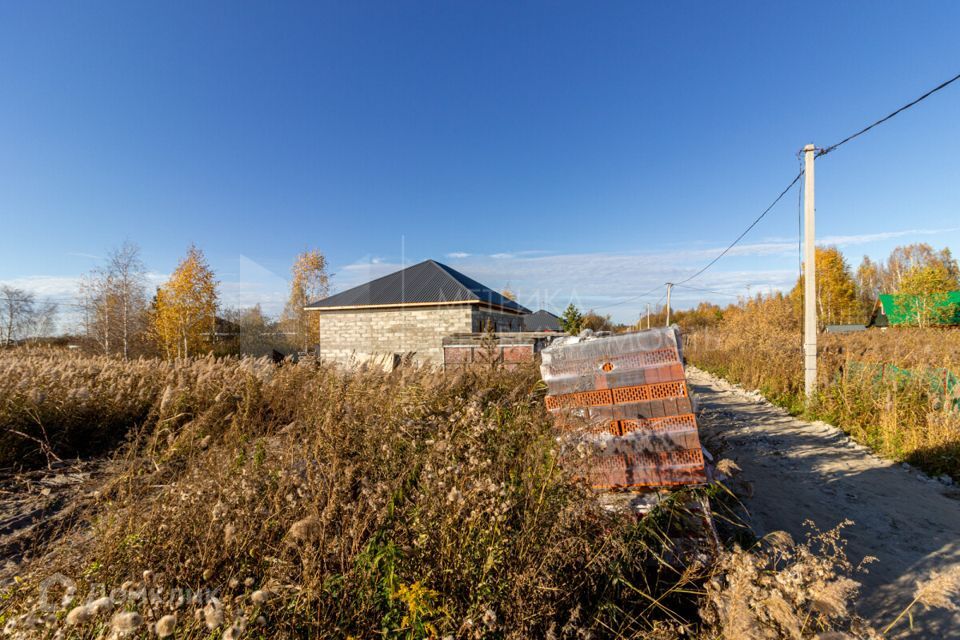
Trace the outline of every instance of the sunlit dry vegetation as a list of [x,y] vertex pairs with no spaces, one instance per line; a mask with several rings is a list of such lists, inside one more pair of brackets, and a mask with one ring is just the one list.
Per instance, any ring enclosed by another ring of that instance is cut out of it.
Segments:
[[[106,479],[87,497],[82,517],[67,529],[38,542],[15,582],[3,594],[2,624],[10,635],[93,637],[112,636],[241,637],[627,637],[675,637],[682,633],[715,637],[726,628],[756,627],[775,637],[804,637],[854,624],[845,607],[855,591],[840,555],[816,555],[795,544],[789,555],[766,545],[730,556],[698,539],[685,492],[678,493],[645,519],[603,508],[592,491],[572,480],[557,462],[562,450],[543,405],[543,387],[534,368],[513,372],[490,370],[445,375],[425,370],[340,372],[311,363],[277,366],[263,359],[123,360],[20,351],[0,356],[3,422],[19,426],[5,436],[6,463],[44,464],[76,456],[105,455]],[[44,610],[38,585],[56,571],[77,582],[70,601],[46,594],[53,607]],[[764,596],[753,605],[730,608],[744,588]],[[833,584],[837,602],[825,608],[812,595]],[[765,613],[763,602],[775,596],[783,601],[774,619]],[[779,571],[795,580],[769,581]]]
[[960,480],[960,385],[956,374],[960,373],[960,332],[952,329],[910,328],[873,329],[853,334],[820,334],[819,391],[811,407],[804,407],[801,332],[790,298],[776,295],[750,299],[724,310],[723,319],[717,325],[699,330],[686,338],[686,356],[694,364],[744,386],[761,390],[768,398],[796,412],[834,424],[887,458],[909,462],[935,475],[946,473]]

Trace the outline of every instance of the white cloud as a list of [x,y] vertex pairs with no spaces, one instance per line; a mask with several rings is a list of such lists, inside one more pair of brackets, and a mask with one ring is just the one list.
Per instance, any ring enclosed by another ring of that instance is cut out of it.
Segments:
[[402,264],[385,260],[381,258],[364,257],[335,270],[335,274],[331,281],[334,292],[345,290],[399,270],[414,263],[410,262]]
[[856,235],[836,236],[827,236],[819,239],[818,244],[823,245],[831,245],[844,246],[866,244],[883,240],[910,236],[929,235],[936,235],[958,231],[960,228],[946,228],[944,229],[916,229]]
[[[481,255],[460,251],[444,254],[452,266],[498,291],[509,285],[518,295],[521,303],[535,310],[542,307],[560,312],[570,301],[582,308],[594,308],[621,321],[632,321],[644,310],[647,303],[656,303],[664,294],[663,282],[687,278],[719,254],[724,246],[709,246],[702,242],[690,242],[686,247],[665,250],[609,253],[551,253],[541,250],[522,250]],[[735,246],[727,255],[732,261],[725,259],[689,284],[697,289],[673,288],[674,305],[684,308],[706,298],[722,304],[742,294],[791,289],[797,277],[797,238],[766,238],[762,241]],[[287,277],[274,272],[242,254],[213,264],[220,278],[221,305],[226,306],[250,306],[260,303],[267,314],[279,315],[286,301],[289,283]],[[5,284],[33,292],[39,298],[61,302],[62,326],[76,317],[76,308],[69,306],[75,299],[80,279],[78,275],[29,275],[0,281]],[[398,261],[377,256],[365,256],[336,269],[332,282],[334,291],[341,291],[396,271],[420,260]],[[825,236],[819,240],[822,245],[855,246],[910,236],[938,235],[960,230],[954,229],[916,229],[848,235]],[[150,292],[169,278],[169,274],[149,271],[147,279]],[[744,258],[758,258],[758,268],[744,267]]]
[[80,280],[80,276],[25,276],[2,280],[0,283],[30,292],[39,298],[54,298],[59,301],[68,300],[73,300],[76,296]]

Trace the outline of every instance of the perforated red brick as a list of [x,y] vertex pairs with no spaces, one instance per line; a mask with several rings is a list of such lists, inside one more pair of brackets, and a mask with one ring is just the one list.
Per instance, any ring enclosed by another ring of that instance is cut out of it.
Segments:
[[687,449],[674,451],[653,453],[619,454],[603,457],[593,461],[587,479],[594,487],[603,489],[612,488],[670,486],[701,483],[706,481],[703,460],[702,449]]
[[687,431],[697,431],[697,423],[693,414],[687,414],[676,416],[666,416],[661,418],[647,419],[625,420],[618,421],[620,430],[623,434],[628,434],[636,432],[663,433],[677,433]]
[[634,369],[643,368],[679,362],[679,358],[676,349],[672,348],[665,348],[652,351],[621,354],[609,357],[609,361],[613,366],[612,370],[623,369]]
[[681,381],[670,382],[618,388],[613,390],[613,403],[618,404],[653,401],[665,398],[686,397],[687,393],[685,382]]
[[613,403],[611,390],[605,389],[552,396],[546,396],[545,401],[548,410],[553,410],[565,408],[609,405]]

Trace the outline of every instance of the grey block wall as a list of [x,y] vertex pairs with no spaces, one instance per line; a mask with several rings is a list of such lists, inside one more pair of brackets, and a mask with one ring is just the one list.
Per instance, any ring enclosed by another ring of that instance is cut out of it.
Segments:
[[522,316],[483,308],[475,304],[376,309],[319,311],[320,334],[319,355],[321,359],[347,365],[374,361],[388,369],[392,367],[395,354],[404,357],[411,355],[413,362],[443,366],[442,338],[458,333],[481,332],[486,326],[487,319],[492,322],[497,332],[522,331]]
[[320,311],[320,335],[319,354],[321,359],[347,365],[371,361],[379,362],[386,368],[391,369],[395,353],[404,356],[411,353],[413,361],[422,364],[443,365],[442,338],[451,334],[471,331],[474,304],[413,307],[402,309],[385,309]]

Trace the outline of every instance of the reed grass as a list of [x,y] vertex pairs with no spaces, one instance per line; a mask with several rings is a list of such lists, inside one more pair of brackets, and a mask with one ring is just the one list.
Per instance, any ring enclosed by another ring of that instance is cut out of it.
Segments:
[[[676,492],[645,518],[604,508],[593,491],[574,480],[559,462],[565,451],[543,406],[544,387],[534,366],[513,372],[490,369],[447,375],[426,369],[340,371],[315,364],[277,366],[266,360],[204,358],[172,362],[73,357],[51,352],[0,355],[2,420],[27,436],[4,436],[22,461],[36,464],[77,455],[103,457],[108,472],[76,525],[38,543],[17,582],[0,593],[0,623],[9,637],[346,638],[639,638],[717,637],[753,623],[769,637],[808,637],[827,629],[851,630],[855,620],[842,605],[822,612],[798,592],[815,588],[813,582],[770,579],[779,573],[791,577],[808,563],[822,585],[841,578],[849,568],[835,555],[822,558],[796,544],[789,559],[765,545],[749,551],[716,549],[695,523],[703,496],[724,494],[720,486]],[[730,617],[728,605],[753,593],[772,598],[783,599],[775,621],[762,616],[762,604]],[[72,579],[76,590],[48,592],[44,607],[40,587],[54,573]],[[855,591],[844,581],[836,597],[847,603]],[[788,598],[783,591],[787,584],[799,586]]]
[[960,386],[951,387],[950,380],[960,373],[960,332],[940,329],[875,329],[853,334],[820,334],[819,343],[821,357],[818,373],[819,391],[810,403],[804,402],[801,339],[799,329],[775,315],[765,315],[762,307],[748,309],[715,327],[686,337],[685,356],[697,366],[746,387],[760,390],[767,398],[798,415],[832,423],[883,457],[912,464],[934,476],[945,474],[960,481],[960,413],[957,402]]

